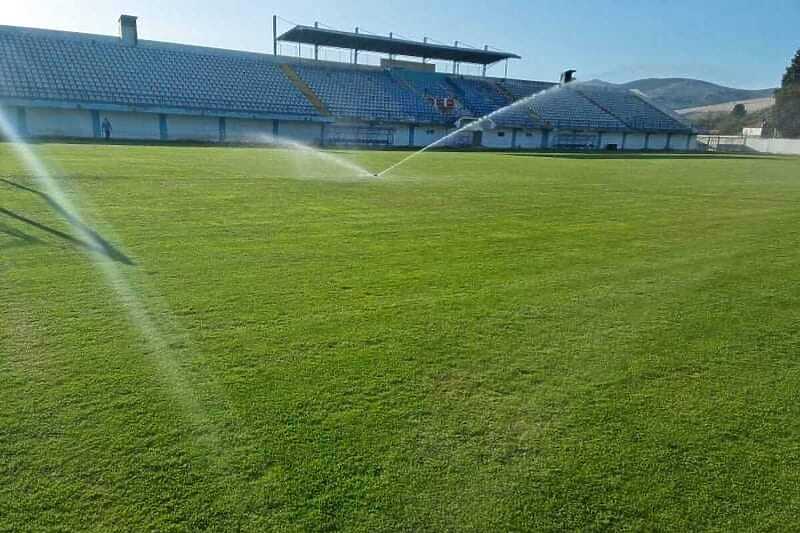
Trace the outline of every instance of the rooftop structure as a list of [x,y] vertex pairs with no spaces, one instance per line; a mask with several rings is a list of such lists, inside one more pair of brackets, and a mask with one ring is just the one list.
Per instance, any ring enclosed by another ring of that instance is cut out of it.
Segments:
[[522,59],[518,54],[490,50],[459,46],[450,46],[367,34],[354,32],[345,32],[336,30],[298,25],[278,37],[277,40],[311,45],[373,52],[412,57],[450,61],[483,65],[488,65],[509,59]]

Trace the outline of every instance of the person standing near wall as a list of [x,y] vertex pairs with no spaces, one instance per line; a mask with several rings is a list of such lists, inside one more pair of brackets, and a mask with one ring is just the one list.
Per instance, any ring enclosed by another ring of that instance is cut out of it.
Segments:
[[102,123],[102,128],[106,142],[107,141],[111,139],[112,130],[112,126],[110,120],[106,117],[105,117]]

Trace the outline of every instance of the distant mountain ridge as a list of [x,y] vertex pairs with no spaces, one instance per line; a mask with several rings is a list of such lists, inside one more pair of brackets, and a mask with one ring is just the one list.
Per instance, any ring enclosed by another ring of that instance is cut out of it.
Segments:
[[740,101],[771,97],[776,89],[751,90],[737,89],[723,86],[700,80],[683,78],[648,78],[621,84],[622,87],[640,91],[657,104],[672,110],[699,107],[736,101]]

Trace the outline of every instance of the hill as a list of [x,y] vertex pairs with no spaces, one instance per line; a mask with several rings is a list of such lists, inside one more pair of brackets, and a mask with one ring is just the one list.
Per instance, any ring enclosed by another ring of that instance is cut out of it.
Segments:
[[673,110],[691,108],[725,103],[729,102],[751,100],[771,97],[775,89],[751,90],[739,89],[727,87],[700,80],[681,78],[650,78],[630,82],[621,85],[625,88],[639,90],[657,103]]
[[759,112],[770,108],[775,105],[775,97],[771,97],[748,100],[740,100],[725,102],[725,103],[682,109],[678,109],[677,113],[690,116],[693,115],[713,113],[722,113],[726,114],[731,112],[736,104],[743,104],[748,113]]

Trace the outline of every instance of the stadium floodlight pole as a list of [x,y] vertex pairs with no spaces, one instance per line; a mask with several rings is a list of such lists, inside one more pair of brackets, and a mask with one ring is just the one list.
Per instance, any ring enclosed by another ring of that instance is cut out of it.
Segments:
[[273,52],[277,57],[278,53],[277,48],[278,48],[277,43],[278,43],[277,36],[277,15],[273,15]]
[[[315,43],[314,48],[314,59],[317,60],[318,60],[319,52],[319,45]],[[317,20],[315,23],[315,28],[319,28],[319,23]]]
[[[354,49],[354,64],[358,64],[358,48]],[[359,33],[359,27],[356,27],[355,30],[355,34],[358,35]]]

